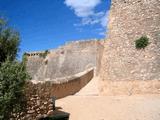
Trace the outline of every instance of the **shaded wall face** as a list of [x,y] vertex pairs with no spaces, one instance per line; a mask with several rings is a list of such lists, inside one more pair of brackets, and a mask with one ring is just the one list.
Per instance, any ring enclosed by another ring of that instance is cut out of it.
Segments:
[[102,40],[101,41],[97,43],[97,48],[96,61],[96,69],[95,73],[97,73],[94,75],[98,76],[100,73],[101,67],[103,67],[101,63],[102,61],[103,54],[104,48],[104,42],[106,41]]
[[43,58],[38,56],[33,56],[35,57],[28,57],[27,60],[27,70],[29,74],[33,79],[34,76],[34,74],[35,76],[37,72],[43,64],[44,59]]
[[[102,78],[105,80],[152,80],[159,79],[160,77],[160,41],[160,6],[160,1],[156,0],[113,0],[110,12],[109,23],[108,27],[109,31],[108,40],[106,40],[104,53],[102,61],[102,65],[103,67],[101,73]],[[144,35],[146,35],[149,39],[150,44],[143,50],[137,50],[135,47],[135,40],[139,38]]]
[[51,53],[52,56],[49,57],[48,62],[46,74],[46,78],[49,78],[54,79],[58,77],[63,77],[75,74],[81,72],[90,67],[95,67],[96,65],[96,47],[93,43],[88,46],[86,45],[82,47],[81,46],[80,44],[74,46],[74,49],[73,46],[69,46],[63,50],[60,51],[59,55],[57,55],[57,56]]

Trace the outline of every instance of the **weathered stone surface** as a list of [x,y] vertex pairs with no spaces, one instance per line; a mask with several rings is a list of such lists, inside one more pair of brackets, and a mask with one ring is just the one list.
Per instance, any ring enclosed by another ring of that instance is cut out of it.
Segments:
[[[101,59],[101,52],[103,48],[100,41],[96,40],[90,40],[86,41],[77,41],[69,43],[63,46],[56,49],[50,50],[49,51],[49,52],[45,58],[43,58],[38,54],[44,51],[27,53],[28,54],[27,59],[27,69],[31,76],[33,80],[56,80],[54,79],[70,76],[86,70],[86,69],[98,66],[98,64]],[[47,59],[47,63],[45,62]]]
[[26,113],[32,114],[36,111],[34,110],[30,110]]
[[49,110],[47,113],[47,115],[53,115],[54,111],[53,110]]
[[[115,95],[120,94],[125,94],[129,95],[136,94],[160,93],[160,24],[160,0],[112,0],[112,4],[110,13],[109,24],[109,38],[105,41],[104,46],[104,52],[103,49],[102,42],[98,41],[73,42],[62,47],[56,50],[50,50],[50,53],[44,58],[40,57],[38,52],[28,53],[27,69],[32,77],[32,81],[27,84],[26,92],[27,104],[27,112],[23,114],[12,115],[17,119],[31,120],[53,114],[51,97],[61,98],[66,96],[75,94],[77,92],[89,82],[93,77],[94,71],[87,68],[96,67],[96,73],[99,73],[99,69],[102,80],[98,82],[100,82],[100,92],[103,94]],[[141,37],[142,35],[146,35],[149,39],[150,44],[143,50],[137,50],[135,47],[135,40]]]
[[94,70],[92,67],[91,69],[87,69],[86,71],[80,73],[73,76],[68,77],[68,79],[66,78],[60,82],[48,81],[43,81],[45,82],[39,81],[35,81],[37,82],[32,81],[28,82],[26,86],[26,96],[27,104],[26,108],[27,110],[25,113],[15,114],[12,116],[14,117],[26,120],[33,120],[37,118],[43,117],[48,115],[48,116],[53,114],[53,110],[52,99],[51,99],[53,96],[57,98],[55,99],[61,98],[66,96],[75,94],[77,92],[83,87],[93,78],[94,74]]
[[[115,89],[116,85],[115,81],[124,81],[124,83],[135,80],[160,80],[160,23],[160,0],[112,0],[112,4],[110,12],[108,29],[109,27],[108,38],[105,42],[104,54],[103,54],[101,70],[101,77],[104,82],[106,81],[106,87],[103,83],[103,89],[108,89],[107,83],[114,82]],[[147,36],[149,39],[150,44],[146,48],[141,50],[137,50],[135,46],[135,40],[139,38],[144,35]],[[110,92],[112,91],[112,87],[110,87]],[[122,86],[123,88],[123,83]]]

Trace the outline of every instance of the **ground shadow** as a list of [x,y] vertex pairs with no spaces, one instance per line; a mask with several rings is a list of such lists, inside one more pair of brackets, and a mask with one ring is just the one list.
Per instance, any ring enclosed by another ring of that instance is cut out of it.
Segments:
[[43,117],[37,120],[69,120],[69,118],[70,114],[61,110],[63,108],[61,107],[55,107],[55,109],[52,114],[46,117]]

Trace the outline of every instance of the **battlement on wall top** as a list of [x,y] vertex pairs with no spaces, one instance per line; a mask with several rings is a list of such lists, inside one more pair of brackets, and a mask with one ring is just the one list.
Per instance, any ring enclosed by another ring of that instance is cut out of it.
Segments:
[[28,52],[24,54],[28,57],[33,56],[39,56],[45,52],[46,51],[42,51],[40,52]]
[[158,0],[112,0],[112,6],[126,5],[128,5],[138,3],[146,3],[149,2],[147,3],[153,2]]
[[[83,40],[71,41],[67,42],[63,45],[57,48],[48,50],[50,52],[54,52],[52,51],[63,49],[67,46],[69,45],[73,45],[83,43],[81,44],[85,43],[83,44],[88,43],[93,43],[101,40],[95,39],[90,39],[88,40]],[[44,53],[45,53],[45,49],[44,51],[37,51],[31,52],[27,52],[24,54],[28,57],[37,57]]]

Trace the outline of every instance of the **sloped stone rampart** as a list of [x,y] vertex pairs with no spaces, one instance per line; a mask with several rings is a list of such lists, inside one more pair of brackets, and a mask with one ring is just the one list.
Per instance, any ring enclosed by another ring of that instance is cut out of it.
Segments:
[[91,40],[87,41],[77,41],[69,43],[68,43],[65,45],[56,49],[50,50],[49,51],[49,52],[45,58],[43,58],[38,54],[43,53],[43,52],[44,51],[27,53],[27,69],[33,80],[39,80],[43,81],[48,80],[54,80],[57,78],[65,77],[73,75],[86,70],[86,69],[98,66],[96,71],[99,72],[100,66],[100,61],[102,56],[101,53],[103,46],[98,40]]

